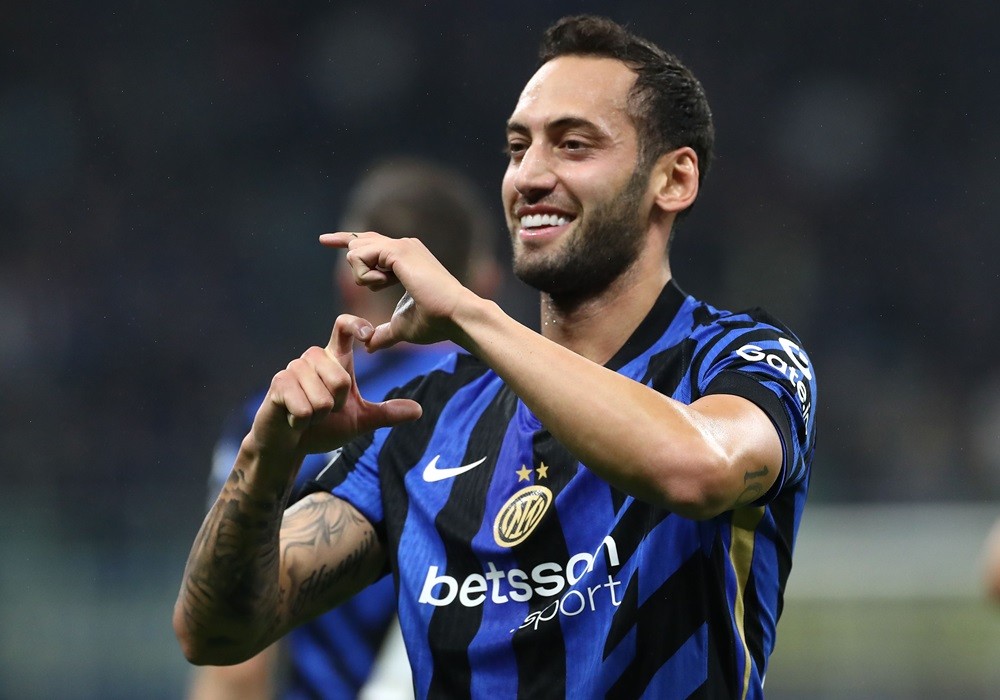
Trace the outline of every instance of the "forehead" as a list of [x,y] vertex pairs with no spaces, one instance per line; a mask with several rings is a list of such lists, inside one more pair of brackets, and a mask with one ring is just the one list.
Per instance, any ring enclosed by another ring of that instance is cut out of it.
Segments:
[[584,56],[561,56],[544,63],[527,83],[509,120],[530,126],[537,122],[541,124],[568,116],[579,117],[610,127],[624,123],[632,124],[627,111],[628,96],[637,76],[622,62],[612,58]]

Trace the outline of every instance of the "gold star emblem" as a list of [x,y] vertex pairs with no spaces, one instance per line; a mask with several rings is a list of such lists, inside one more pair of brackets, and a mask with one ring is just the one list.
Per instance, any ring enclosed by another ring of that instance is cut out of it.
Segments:
[[547,478],[547,471],[549,467],[542,462],[537,469],[538,479]]
[[521,469],[516,471],[519,477],[518,482],[528,480],[531,474],[535,470],[531,469],[528,469],[523,463]]

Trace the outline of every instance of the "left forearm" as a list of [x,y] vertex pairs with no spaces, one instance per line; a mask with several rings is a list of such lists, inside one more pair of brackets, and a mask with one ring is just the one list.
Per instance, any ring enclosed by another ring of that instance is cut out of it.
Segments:
[[545,338],[504,315],[494,303],[484,302],[459,321],[464,335],[459,341],[493,368],[536,415],[547,429],[585,465],[611,484],[643,500],[696,516],[728,507],[730,503],[714,502],[715,478],[723,479],[731,457],[715,438],[711,422],[694,409],[601,366]]

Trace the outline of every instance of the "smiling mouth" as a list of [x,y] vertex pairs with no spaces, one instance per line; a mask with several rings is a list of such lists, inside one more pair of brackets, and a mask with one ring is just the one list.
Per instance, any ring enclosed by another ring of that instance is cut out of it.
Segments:
[[520,218],[519,222],[521,230],[532,231],[530,230],[562,226],[573,220],[567,216],[551,214],[531,214]]

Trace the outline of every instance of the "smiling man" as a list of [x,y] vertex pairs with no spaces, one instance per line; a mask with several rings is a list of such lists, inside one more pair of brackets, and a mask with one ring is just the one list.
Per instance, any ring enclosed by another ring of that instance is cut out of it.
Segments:
[[[175,611],[174,626],[187,657],[197,663],[234,663],[363,587],[388,567],[396,583],[400,619],[419,697],[760,697],[806,494],[814,446],[815,373],[799,340],[764,311],[725,312],[680,291],[667,256],[675,223],[695,202],[713,148],[712,118],[700,84],[676,58],[602,17],[564,18],[545,33],[539,69],[527,84],[507,123],[509,161],[501,193],[513,244],[515,273],[541,293],[541,334],[523,326],[460,284],[416,239],[391,239],[374,232],[325,234],[320,242],[343,250],[358,284],[376,289],[399,283],[406,292],[391,320],[376,327],[358,317],[340,316],[326,348],[311,348],[275,377],[220,496],[195,541]],[[471,353],[452,357],[381,404],[366,402],[352,372],[355,341],[376,352],[402,341],[428,343],[454,341]],[[282,514],[287,493],[304,454],[344,449],[313,486],[317,491]]]
[[[639,164],[638,134],[629,115],[628,96],[636,76],[618,60],[569,55],[546,62],[525,89],[507,128],[511,165],[503,181],[503,197],[515,248],[515,272],[521,279],[549,295],[578,298],[596,297],[637,259],[645,230],[640,213],[649,175],[649,163]],[[570,225],[579,229],[573,236],[564,235]],[[583,86],[576,75],[590,76]]]

